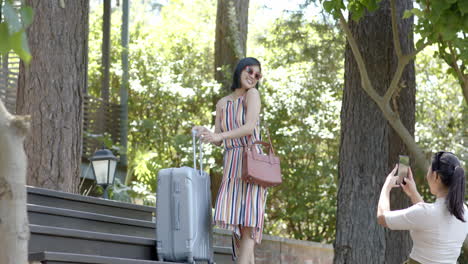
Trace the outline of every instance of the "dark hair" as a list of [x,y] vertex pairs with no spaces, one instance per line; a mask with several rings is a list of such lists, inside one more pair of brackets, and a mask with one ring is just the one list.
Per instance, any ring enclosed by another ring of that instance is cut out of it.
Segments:
[[432,161],[431,170],[439,175],[444,185],[446,185],[449,189],[449,191],[446,200],[446,204],[448,209],[450,213],[463,222],[465,222],[464,215],[465,182],[465,175],[464,170],[461,166],[459,160],[453,153],[449,152],[443,152],[443,151],[435,154]]
[[[241,87],[240,84],[240,77],[243,70],[248,66],[255,65],[259,66],[261,72],[261,65],[259,61],[255,58],[251,57],[247,57],[242,59],[238,62],[233,75],[233,81],[231,86],[231,90],[233,91]],[[259,84],[257,81],[256,87],[258,90]]]

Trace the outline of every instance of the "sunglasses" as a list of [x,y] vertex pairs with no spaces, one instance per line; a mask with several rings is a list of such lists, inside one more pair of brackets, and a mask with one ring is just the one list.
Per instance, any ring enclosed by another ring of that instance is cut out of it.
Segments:
[[248,66],[246,66],[245,69],[247,73],[251,76],[253,75],[254,77],[257,81],[261,79],[262,78],[262,74],[259,72],[255,72],[252,67]]

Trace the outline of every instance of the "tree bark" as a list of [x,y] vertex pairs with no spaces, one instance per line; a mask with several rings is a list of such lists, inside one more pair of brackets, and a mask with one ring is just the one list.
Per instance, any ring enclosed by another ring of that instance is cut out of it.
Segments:
[[468,74],[466,74],[460,73],[458,76],[460,84],[465,101],[465,102],[468,106]]
[[[217,11],[215,45],[215,79],[222,84],[224,89],[229,89],[232,79],[232,73],[238,61],[246,55],[246,44],[248,28],[248,16],[249,0],[218,0]],[[235,12],[235,21],[232,21],[233,17],[228,13],[233,10],[229,10],[230,6],[234,6]],[[227,72],[218,69],[225,67]]]
[[[377,224],[376,216],[378,197],[386,176],[398,160],[398,154],[407,154],[406,147],[398,135],[390,126],[377,105],[363,90],[359,70],[349,45],[347,45],[345,56],[345,83],[341,116],[341,133],[337,222],[334,263],[402,263],[408,256],[411,245],[411,240],[407,231],[393,231],[385,230]],[[388,0],[383,0],[376,12],[368,13],[357,23],[350,20],[349,25],[364,58],[371,82],[377,93],[383,96],[390,84],[398,63],[392,34],[390,4]],[[414,62],[412,61],[406,66],[401,79],[399,92],[394,99],[393,110],[399,113],[403,123],[410,133],[414,136],[415,108],[415,81]],[[398,20],[399,33],[403,53],[410,53],[414,50],[412,35],[413,20]],[[392,191],[391,199],[392,209],[409,206],[409,201],[400,190]],[[397,2],[397,18],[402,16],[403,10],[412,8],[412,2],[407,0]]]
[[[415,66],[413,59],[405,68],[402,75],[400,83],[400,89],[392,100],[394,106],[393,110],[398,113],[401,120],[404,125],[409,131],[414,139],[415,127],[416,95]],[[385,263],[392,264],[398,264],[403,263],[408,257],[412,246],[412,242],[408,231],[393,231],[385,229],[386,234]],[[398,23],[400,45],[404,55],[414,52],[413,35],[414,17],[407,19],[401,19],[405,10],[411,10],[414,3],[410,0],[396,1],[396,15]],[[402,154],[410,156],[407,148],[400,136],[391,126],[387,124],[389,131],[388,142],[389,148],[389,152],[387,160],[388,172],[392,170],[398,161],[398,156]],[[391,194],[391,210],[406,208],[411,205],[410,201],[401,189],[394,189]],[[393,57],[392,72],[393,72],[398,63],[394,55]],[[414,164],[414,158],[411,163]],[[412,170],[415,171],[415,165]]]
[[64,1],[65,5],[61,6],[59,1],[38,1],[28,0],[26,4],[33,7],[35,14],[34,22],[27,30],[28,38],[33,59],[28,67],[21,63],[18,86],[17,110],[18,114],[30,114],[32,118],[32,130],[25,142],[25,147],[28,158],[27,184],[40,187],[70,192],[76,192],[80,174],[83,108],[83,92],[87,83],[87,49],[89,0],[72,0]]
[[2,101],[0,99],[0,149],[2,153],[0,156],[0,235],[0,263],[5,264],[27,264],[29,232],[26,204],[26,189],[25,185],[26,179],[26,157],[23,146],[23,142],[29,127],[28,117],[11,115],[6,109]]
[[[216,33],[215,36],[215,80],[222,85],[222,94],[213,93],[212,98],[212,109],[215,109],[218,101],[224,94],[230,90],[230,86],[232,82],[232,74],[236,65],[240,59],[246,56],[246,44],[248,28],[248,18],[249,0],[218,0],[217,5]],[[212,179],[211,185],[213,205],[217,196],[218,190],[222,180],[222,174],[214,172],[216,170],[210,170],[210,174]],[[223,160],[223,156],[217,155],[215,159],[216,164],[222,164]],[[215,119],[213,116],[212,124],[214,127]]]

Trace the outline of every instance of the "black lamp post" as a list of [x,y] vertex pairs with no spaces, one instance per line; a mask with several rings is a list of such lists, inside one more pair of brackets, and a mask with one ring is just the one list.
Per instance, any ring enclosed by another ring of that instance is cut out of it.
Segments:
[[104,149],[97,150],[94,154],[89,160],[91,161],[91,165],[95,179],[98,185],[102,186],[104,193],[103,198],[108,199],[107,187],[114,184],[117,161],[118,160],[113,154],[110,150],[102,148]]

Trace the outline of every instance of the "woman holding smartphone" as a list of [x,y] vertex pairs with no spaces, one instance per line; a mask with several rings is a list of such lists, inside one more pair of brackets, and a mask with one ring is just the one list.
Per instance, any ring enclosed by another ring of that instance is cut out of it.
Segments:
[[[379,225],[395,230],[409,230],[414,244],[409,259],[404,263],[409,264],[433,264],[448,263],[455,264],[460,254],[461,247],[468,233],[468,215],[467,208],[464,203],[465,191],[465,173],[458,158],[452,152],[439,152],[434,155],[431,165],[428,169],[426,177],[431,193],[437,197],[435,203],[425,203],[416,188],[411,169],[408,169],[408,175],[403,184],[396,185],[398,177],[394,177],[397,167],[388,175],[382,189],[378,205],[377,217]],[[414,205],[402,210],[390,211],[390,190],[395,187],[401,187]]]

